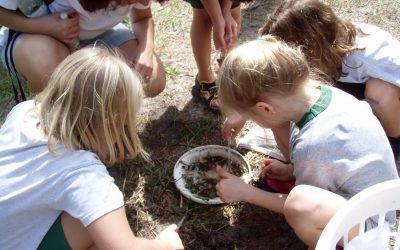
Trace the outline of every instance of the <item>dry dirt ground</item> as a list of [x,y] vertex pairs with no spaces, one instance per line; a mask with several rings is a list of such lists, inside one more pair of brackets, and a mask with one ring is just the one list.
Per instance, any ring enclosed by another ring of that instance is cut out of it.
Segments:
[[[204,205],[195,203],[183,197],[175,186],[172,174],[174,164],[181,155],[193,147],[210,144],[226,145],[219,133],[222,117],[209,112],[202,104],[193,99],[190,93],[197,72],[191,49],[190,38],[191,9],[188,4],[180,0],[171,0],[167,5],[153,9],[157,26],[156,49],[167,69],[168,77],[166,90],[157,97],[145,100],[139,119],[139,133],[145,148],[150,152],[153,163],[148,163],[140,159],[127,162],[110,170],[125,195],[127,213],[131,226],[138,236],[152,238],[167,224],[176,223],[186,214],[186,218],[179,232],[187,249],[307,249],[295,235],[282,216],[251,205],[242,203],[230,205]],[[340,1],[332,1],[339,14],[357,21],[376,23],[385,28],[399,39],[399,8],[391,8],[392,1]],[[259,7],[242,11],[243,19],[239,43],[256,38],[258,29],[277,0],[258,0]],[[384,17],[380,11],[383,7],[386,11]],[[253,160],[253,168],[258,160]],[[252,157],[252,153],[245,156]]]

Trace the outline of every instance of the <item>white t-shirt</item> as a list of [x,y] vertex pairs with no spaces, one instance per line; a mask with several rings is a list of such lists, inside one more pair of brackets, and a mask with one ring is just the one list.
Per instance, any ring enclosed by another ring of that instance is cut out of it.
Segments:
[[57,12],[65,12],[72,8],[78,12],[80,20],[80,32],[79,39],[82,40],[92,39],[110,29],[116,25],[122,22],[123,20],[128,14],[131,8],[140,9],[145,9],[149,8],[151,4],[151,0],[148,0],[148,4],[145,6],[140,3],[135,3],[130,5],[124,6],[119,6],[114,9],[104,9],[98,10],[94,12],[89,12],[84,9],[83,8],[78,0],[54,0],[49,6],[50,12],[54,13]]
[[61,212],[65,211],[82,222],[85,227],[102,216],[124,205],[123,196],[104,165],[93,152],[85,151],[70,151],[62,146],[57,147],[57,155],[52,154],[48,151],[46,138],[37,127],[39,121],[33,109],[34,101],[28,101],[19,104],[13,108],[0,130],[0,249],[36,249],[51,226]]
[[391,147],[383,129],[378,120],[373,114],[369,105],[338,89],[331,87],[325,86],[321,88],[322,95],[317,103],[303,120],[297,124],[292,124],[290,135],[290,156],[294,166],[294,174],[296,178],[296,185],[303,184],[311,185],[328,190],[348,199],[360,191],[374,184],[393,179],[399,179]]
[[389,33],[375,26],[367,24],[357,24],[364,34],[357,34],[355,42],[358,48],[365,48],[359,51],[353,51],[344,58],[342,66],[342,71],[348,75],[340,78],[339,81],[353,83],[365,83],[371,77],[380,79],[388,82],[400,87],[400,42]]
[[[79,38],[81,40],[85,40],[94,38],[115,26],[123,21],[123,20],[128,14],[131,8],[140,9],[146,9],[150,7],[152,0],[148,0],[148,5],[143,5],[140,3],[135,3],[130,5],[124,6],[119,6],[114,9],[106,9],[98,10],[94,12],[89,12],[84,9],[83,8],[78,0],[54,0],[49,6],[50,12],[54,13],[57,12],[65,12],[72,8],[78,12],[80,19],[80,26],[81,28]],[[7,9],[16,10],[17,8],[17,0],[0,0],[0,6]],[[5,38],[0,37],[0,45]],[[2,33],[0,30],[0,36]]]

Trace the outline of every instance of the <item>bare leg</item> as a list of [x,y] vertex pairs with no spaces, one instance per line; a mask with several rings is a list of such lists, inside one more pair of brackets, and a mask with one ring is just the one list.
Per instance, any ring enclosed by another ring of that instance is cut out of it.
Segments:
[[394,85],[379,79],[371,78],[367,83],[365,93],[366,100],[370,105],[374,113],[377,117],[381,123],[387,135],[395,138],[400,137],[400,117],[398,113],[400,109],[400,88]]
[[61,216],[61,222],[64,233],[65,236],[69,244],[72,249],[94,249],[93,241],[89,234],[88,230],[83,226],[79,220],[74,218],[67,213],[63,212]]
[[43,90],[47,85],[48,80],[50,76],[59,63],[69,55],[69,50],[64,44],[51,37],[43,35],[38,35],[24,34],[15,45],[13,56],[15,66],[17,71],[27,80],[28,86],[31,92],[37,93]]
[[211,67],[210,69],[211,41],[212,23],[208,14],[205,9],[193,9],[193,19],[191,29],[191,41],[193,53],[197,65],[198,71],[198,80],[201,81],[210,82],[214,81],[213,73]]
[[[144,83],[143,87],[145,91],[147,97],[152,97],[156,96],[162,92],[165,88],[166,84],[166,74],[162,63],[159,57],[155,54],[153,54],[153,68],[152,75],[148,83]],[[138,54],[137,49],[137,40],[130,40],[119,46],[119,48],[127,59],[129,62],[133,58]]]
[[299,238],[312,249],[314,249],[321,233],[329,221],[336,212],[347,203],[347,200],[336,194],[323,189],[307,185],[300,185],[293,188],[286,200],[284,206],[284,216]]

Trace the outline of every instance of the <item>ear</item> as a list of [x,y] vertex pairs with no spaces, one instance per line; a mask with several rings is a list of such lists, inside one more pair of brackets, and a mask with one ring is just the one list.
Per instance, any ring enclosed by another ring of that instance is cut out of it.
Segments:
[[273,106],[266,102],[260,102],[262,101],[255,103],[255,108],[258,112],[263,113],[274,114],[275,112],[274,108],[273,107]]

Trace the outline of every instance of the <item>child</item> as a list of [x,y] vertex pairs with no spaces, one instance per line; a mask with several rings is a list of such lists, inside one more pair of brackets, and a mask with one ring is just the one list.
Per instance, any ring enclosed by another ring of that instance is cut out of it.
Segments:
[[124,61],[99,48],[85,48],[69,56],[54,70],[47,87],[33,100],[21,103],[13,108],[0,130],[0,210],[2,214],[0,218],[0,244],[3,249],[87,249],[91,246],[100,249],[183,249],[180,239],[175,230],[176,226],[171,226],[162,232],[152,241],[135,237],[130,229],[123,206],[123,196],[105,167],[128,158],[133,158],[138,154],[145,155],[136,131],[136,118],[143,96],[140,79]]
[[[166,76],[161,61],[153,52],[154,44],[154,25],[150,7],[151,0],[121,0],[113,1],[109,0],[101,1],[54,0],[48,7],[53,14],[37,18],[29,18],[22,15],[16,10],[18,0],[0,0],[0,25],[8,27],[12,32],[9,37],[9,41],[1,48],[3,60],[8,62],[11,71],[26,80],[31,91],[38,94],[47,84],[48,77],[54,69],[70,52],[66,44],[72,43],[79,38],[81,47],[93,44],[104,44],[110,49],[119,49],[132,67],[136,69],[144,80],[146,96],[155,96],[165,89]],[[132,27],[132,32],[122,23],[123,19],[129,14]],[[67,12],[69,18],[65,20],[60,17],[62,12]]]
[[[346,204],[346,200],[367,187],[384,181],[398,178],[395,162],[391,154],[390,146],[383,129],[367,104],[340,90],[323,84],[313,77],[306,60],[300,51],[290,47],[271,36],[265,36],[262,40],[252,41],[232,50],[224,60],[217,79],[221,109],[228,114],[240,114],[243,120],[251,120],[265,128],[275,128],[290,122],[290,164],[280,163],[279,179],[296,179],[296,185],[289,194],[284,194],[267,192],[245,183],[239,178],[225,172],[218,166],[217,173],[223,178],[217,185],[217,193],[224,202],[246,201],[283,214],[300,239],[304,241],[310,248],[314,247],[322,230],[337,210]],[[223,130],[225,139],[236,132],[229,115]],[[264,168],[262,175],[268,174],[268,168]]]
[[200,99],[209,107],[212,112],[219,112],[219,107],[217,95],[217,89],[215,86],[215,80],[211,65],[211,37],[213,37],[214,45],[217,50],[226,53],[231,45],[235,43],[240,30],[241,18],[240,1],[224,0],[218,1],[184,0],[190,3],[193,9],[193,17],[191,29],[191,40],[192,48],[198,71],[195,80],[195,84],[192,90],[192,95]]
[[360,99],[364,99],[370,104],[373,111],[380,121],[390,139],[393,143],[393,150],[396,157],[398,149],[397,141],[400,136],[400,117],[398,113],[400,106],[400,42],[388,33],[372,25],[360,23],[353,23],[338,17],[328,5],[318,0],[285,0],[280,3],[268,17],[266,22],[260,30],[261,35],[270,34],[279,37],[285,41],[300,47],[305,54],[311,66],[317,68],[336,84],[336,86]]

